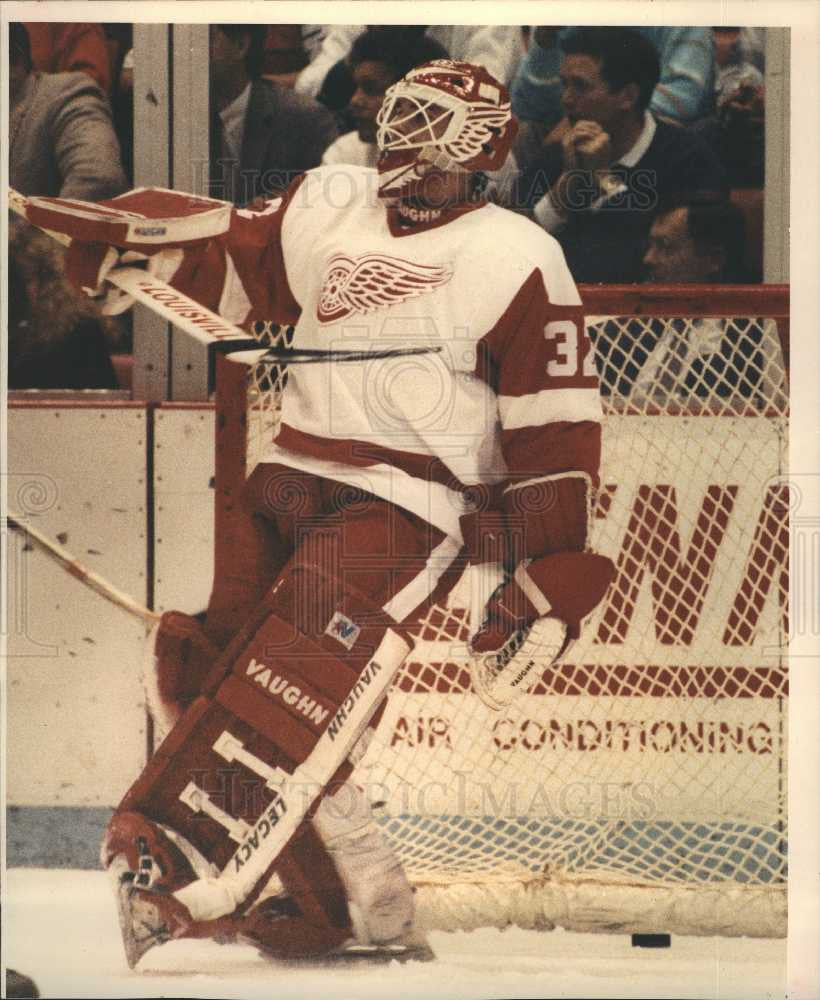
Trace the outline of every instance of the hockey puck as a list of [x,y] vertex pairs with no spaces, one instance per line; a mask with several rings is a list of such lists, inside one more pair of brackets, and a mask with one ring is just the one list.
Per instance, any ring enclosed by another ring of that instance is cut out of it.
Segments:
[[671,946],[671,935],[666,933],[658,934],[635,934],[631,935],[631,943],[633,947],[652,948],[667,948]]

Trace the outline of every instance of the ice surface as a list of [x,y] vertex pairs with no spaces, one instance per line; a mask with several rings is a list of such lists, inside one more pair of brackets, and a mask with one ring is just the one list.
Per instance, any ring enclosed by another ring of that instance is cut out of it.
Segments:
[[322,996],[337,1000],[482,1000],[563,997],[610,998],[772,999],[785,996],[786,941],[675,937],[669,950],[633,949],[628,936],[533,932],[516,929],[431,934],[430,939],[439,959],[435,962],[347,968],[295,968],[278,966],[260,957],[253,948],[200,941],[173,941],[147,954],[133,973],[128,970],[122,950],[114,902],[105,872],[11,868],[6,872],[3,903],[3,963],[35,979],[42,997],[81,998],[240,998],[244,1000],[285,1000]]

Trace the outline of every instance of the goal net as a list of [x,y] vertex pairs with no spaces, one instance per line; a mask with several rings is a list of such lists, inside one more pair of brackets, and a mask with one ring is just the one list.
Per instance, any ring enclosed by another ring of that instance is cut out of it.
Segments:
[[[469,589],[465,580],[420,625],[414,650],[395,681],[383,719],[355,773],[416,887],[420,920],[428,927],[464,929],[487,925],[631,932],[777,936],[786,934],[786,809],[788,529],[787,430],[788,295],[786,287],[637,287],[581,289],[602,386],[605,417],[601,485],[593,510],[592,547],[616,562],[616,580],[561,664],[547,669],[531,691],[504,711],[492,712],[471,690],[467,660]],[[218,407],[243,406],[239,420],[225,424],[240,454],[227,475],[247,475],[276,426],[284,369],[257,365],[245,352],[220,362]],[[288,333],[266,326],[261,336],[279,342]]]

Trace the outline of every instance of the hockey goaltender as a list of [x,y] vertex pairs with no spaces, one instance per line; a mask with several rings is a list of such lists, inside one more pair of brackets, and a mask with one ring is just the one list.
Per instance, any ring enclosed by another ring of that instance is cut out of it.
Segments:
[[[31,199],[30,221],[69,237],[68,273],[82,288],[103,295],[107,270],[140,254],[151,274],[247,330],[259,319],[294,327],[292,347],[325,352],[324,363],[289,364],[279,429],[246,485],[248,538],[234,555],[239,574],[217,576],[204,625],[176,612],[164,615],[155,637],[157,709],[174,725],[113,815],[101,856],[114,878],[127,957],[132,966],[153,945],[182,936],[253,943],[271,958],[432,957],[414,917],[413,888],[351,776],[408,646],[413,623],[473,564],[505,567],[472,643],[474,688],[495,709],[534,681],[531,637],[541,629],[540,670],[577,635],[579,623],[601,599],[613,572],[609,560],[588,550],[588,511],[599,468],[601,409],[595,368],[577,291],[557,243],[537,225],[482,198],[484,172],[502,165],[517,131],[506,90],[480,66],[443,60],[417,67],[388,91],[378,119],[378,168],[334,166],[308,171],[282,197],[251,210],[173,192],[142,190],[96,205],[53,199]],[[334,360],[334,347],[349,344],[351,330],[374,348],[429,345],[422,366],[401,356],[355,365]]]

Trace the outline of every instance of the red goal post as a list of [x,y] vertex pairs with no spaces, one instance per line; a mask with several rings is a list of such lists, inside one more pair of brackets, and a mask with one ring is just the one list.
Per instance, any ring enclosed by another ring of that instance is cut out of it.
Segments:
[[[787,456],[789,303],[787,286],[604,286],[581,288],[601,381],[605,416],[601,486],[593,512],[592,546],[614,559],[618,571],[609,592],[560,667],[546,671],[530,693],[503,712],[492,712],[472,693],[465,665],[469,599],[465,580],[419,627],[416,647],[394,684],[386,712],[356,772],[416,886],[420,917],[428,927],[465,928],[485,925],[701,934],[784,936],[786,929],[786,838],[788,522]],[[275,426],[282,371],[261,381],[248,352],[217,361],[216,573],[228,572],[242,520],[234,498]]]

